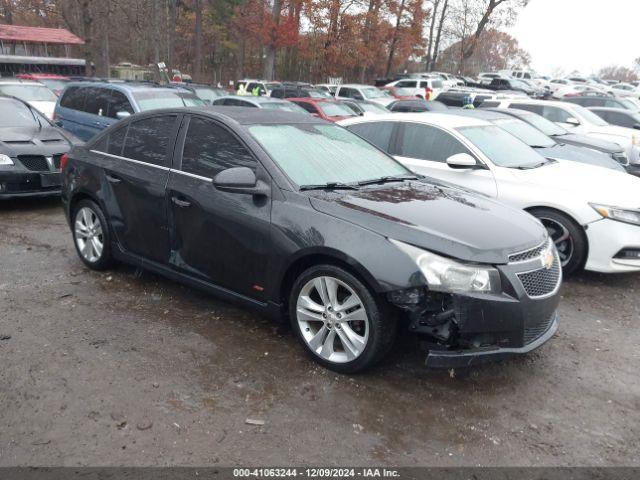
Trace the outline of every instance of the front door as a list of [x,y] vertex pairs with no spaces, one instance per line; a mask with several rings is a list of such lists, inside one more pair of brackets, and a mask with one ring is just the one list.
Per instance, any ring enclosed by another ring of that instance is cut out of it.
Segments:
[[461,142],[451,134],[439,128],[423,124],[398,122],[397,140],[391,150],[395,157],[408,168],[420,174],[449,182],[471,190],[477,191],[492,197],[497,197],[497,186],[493,173],[488,169],[452,169],[446,162],[450,156],[461,153],[465,153],[475,157],[471,151]]
[[168,187],[172,241],[171,262],[176,269],[242,295],[259,300],[264,298],[267,292],[267,273],[270,251],[270,229],[271,197],[224,192],[214,188],[213,180],[220,171],[234,167],[248,167],[255,171],[258,178],[270,184],[271,180],[266,172],[240,140],[225,126],[211,119],[195,115],[184,120],[173,169],[170,173]]

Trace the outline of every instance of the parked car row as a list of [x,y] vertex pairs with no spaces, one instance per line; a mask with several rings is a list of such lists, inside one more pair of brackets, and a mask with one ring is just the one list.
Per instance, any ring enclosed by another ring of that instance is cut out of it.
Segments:
[[[398,99],[383,89],[359,84],[337,85],[333,96],[310,84],[271,85],[270,95],[214,95],[212,87],[101,82],[69,82],[56,103],[54,123],[28,102],[7,95],[0,97],[0,196],[61,193],[77,254],[89,268],[102,270],[118,261],[134,264],[271,315],[287,317],[307,352],[322,365],[342,373],[363,370],[385,357],[400,327],[419,335],[428,347],[427,366],[458,367],[528,352],[550,340],[558,326],[557,308],[562,277],[581,269],[603,272],[640,272],[640,206],[638,202],[640,156],[634,130],[611,125],[577,102],[537,100],[527,95],[456,86],[449,84],[432,100],[413,95]],[[415,77],[417,89],[425,77],[433,88],[432,72]]]

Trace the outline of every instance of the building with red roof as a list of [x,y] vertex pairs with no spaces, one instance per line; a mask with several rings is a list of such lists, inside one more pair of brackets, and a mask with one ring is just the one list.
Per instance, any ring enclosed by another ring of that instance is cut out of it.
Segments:
[[56,28],[33,27],[10,25],[0,25],[0,76],[10,76],[21,73],[52,73],[66,75],[85,75],[86,61],[77,57],[76,51],[78,47],[84,44],[83,40],[66,29]]

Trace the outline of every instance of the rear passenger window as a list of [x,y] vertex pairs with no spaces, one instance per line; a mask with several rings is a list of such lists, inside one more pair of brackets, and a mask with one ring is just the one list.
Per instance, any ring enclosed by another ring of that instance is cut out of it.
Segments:
[[222,170],[235,167],[247,167],[255,170],[257,165],[256,161],[249,152],[230,132],[213,121],[193,116],[190,121],[185,141],[182,158],[182,171],[210,178],[214,178]]
[[84,109],[85,112],[95,115],[103,116],[107,116],[110,98],[110,90],[103,88],[89,88],[85,90],[87,94]]
[[347,129],[360,136],[377,147],[386,152],[390,152],[390,145],[394,124],[393,122],[374,122],[370,123],[362,123],[348,126]]
[[86,89],[78,87],[71,87],[66,89],[64,94],[60,102],[60,107],[81,111],[84,109],[85,97]]
[[126,96],[121,92],[112,89],[111,94],[108,116],[112,118],[118,118],[116,113],[122,112],[126,112],[130,114],[135,113],[129,101]]
[[127,125],[118,129],[111,133],[108,137],[107,149],[106,152],[112,155],[122,156],[122,152],[124,144],[127,131]]
[[513,108],[527,111],[535,113],[539,115],[543,115],[543,106],[541,105],[527,104],[512,104],[507,108]]
[[170,141],[172,137],[176,119],[175,115],[169,116],[157,116],[133,122],[129,125],[123,155],[125,157],[154,165],[168,167],[168,157],[167,152]]
[[411,158],[435,161],[440,162],[445,162],[451,156],[455,154],[464,153],[471,154],[471,152],[458,140],[448,133],[434,127],[420,124],[405,123],[401,125],[400,141],[397,155]]

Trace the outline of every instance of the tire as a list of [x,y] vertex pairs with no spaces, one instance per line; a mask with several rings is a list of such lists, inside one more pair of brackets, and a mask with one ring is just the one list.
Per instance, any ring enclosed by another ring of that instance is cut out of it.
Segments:
[[393,345],[395,338],[397,321],[387,304],[377,299],[368,287],[352,274],[342,268],[331,265],[319,265],[307,269],[296,279],[291,290],[289,301],[289,315],[293,329],[309,355],[317,362],[329,369],[341,373],[355,373],[371,367],[383,358]]
[[584,266],[588,251],[588,246],[585,233],[581,226],[568,216],[560,212],[554,210],[543,208],[538,208],[528,211],[541,221],[549,233],[559,252],[564,274],[569,275]]
[[111,252],[110,235],[108,223],[100,207],[93,200],[83,199],[74,207],[72,218],[72,233],[77,254],[86,266],[94,270],[106,270],[114,264]]

